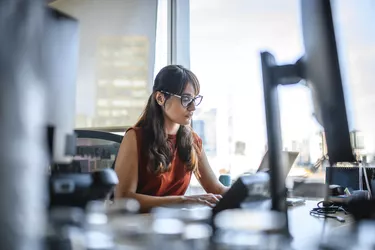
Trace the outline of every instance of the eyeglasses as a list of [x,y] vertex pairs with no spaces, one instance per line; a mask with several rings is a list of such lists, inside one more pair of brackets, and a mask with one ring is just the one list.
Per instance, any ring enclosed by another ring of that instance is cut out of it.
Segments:
[[189,95],[178,95],[174,94],[164,91],[159,91],[162,93],[173,96],[180,98],[181,102],[181,105],[186,108],[187,107],[191,105],[194,101],[194,105],[197,106],[200,104],[203,98],[203,96],[199,95],[195,97],[193,97]]

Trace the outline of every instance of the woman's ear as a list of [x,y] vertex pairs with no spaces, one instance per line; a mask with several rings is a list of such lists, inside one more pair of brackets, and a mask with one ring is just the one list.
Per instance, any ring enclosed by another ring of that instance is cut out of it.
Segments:
[[164,94],[158,91],[157,91],[155,95],[156,102],[159,104],[157,105],[164,106],[165,98]]

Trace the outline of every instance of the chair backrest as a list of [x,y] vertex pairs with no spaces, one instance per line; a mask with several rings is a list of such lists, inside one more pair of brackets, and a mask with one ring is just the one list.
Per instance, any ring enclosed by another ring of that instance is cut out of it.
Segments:
[[[123,136],[101,131],[81,130],[75,130],[76,138],[76,153],[71,164],[65,165],[57,164],[51,165],[50,186],[50,207],[59,206],[74,206],[85,207],[90,200],[101,200],[113,198],[113,191],[118,182],[117,176],[113,170],[117,153],[121,143]],[[69,192],[61,191],[61,184],[70,188]]]
[[122,135],[113,134],[109,132],[98,131],[90,130],[75,130],[76,135],[77,139],[76,143],[77,149],[72,163],[68,166],[54,165],[51,171],[54,172],[84,173],[91,172],[107,168],[114,168],[116,156],[123,137]]

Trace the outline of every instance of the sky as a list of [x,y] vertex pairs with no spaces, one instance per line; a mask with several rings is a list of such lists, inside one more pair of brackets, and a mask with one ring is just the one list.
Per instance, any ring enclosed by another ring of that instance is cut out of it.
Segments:
[[[201,82],[205,108],[224,106],[228,104],[228,98],[232,99],[233,104],[235,129],[234,133],[236,138],[246,138],[247,141],[265,143],[265,128],[262,83],[259,52],[267,50],[274,54],[278,63],[293,63],[304,53],[301,29],[299,0],[280,1],[276,0],[257,1],[253,0],[190,0],[191,16],[190,24],[191,68],[197,75]],[[373,69],[375,62],[375,29],[374,25],[375,21],[375,1],[369,0],[354,1],[346,0],[332,2],[337,42],[350,128],[364,131],[369,134],[367,146],[375,153],[374,145],[375,135],[371,135],[371,129],[375,124],[375,119],[371,112],[375,102],[375,73]],[[302,86],[281,87],[279,94],[283,137],[290,139],[302,139],[308,137],[320,128],[311,115],[313,111],[309,90]]]

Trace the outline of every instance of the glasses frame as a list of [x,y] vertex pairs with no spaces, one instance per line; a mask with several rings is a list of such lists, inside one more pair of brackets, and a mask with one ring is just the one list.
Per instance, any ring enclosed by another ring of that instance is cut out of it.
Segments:
[[[183,96],[175,94],[165,91],[160,91],[161,93],[173,96],[180,98],[181,105],[186,108],[188,108],[194,101],[194,105],[197,106],[199,106],[203,99],[203,96],[202,95],[198,95],[194,97],[191,97],[192,99],[186,106],[183,104],[182,99]],[[200,102],[197,104],[195,104],[195,100],[199,98],[201,98]]]

